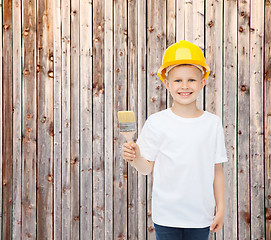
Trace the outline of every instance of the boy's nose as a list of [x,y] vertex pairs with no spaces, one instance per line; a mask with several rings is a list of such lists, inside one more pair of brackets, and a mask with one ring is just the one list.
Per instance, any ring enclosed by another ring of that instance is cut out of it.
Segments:
[[188,88],[188,82],[182,82],[182,83],[181,87],[184,88]]

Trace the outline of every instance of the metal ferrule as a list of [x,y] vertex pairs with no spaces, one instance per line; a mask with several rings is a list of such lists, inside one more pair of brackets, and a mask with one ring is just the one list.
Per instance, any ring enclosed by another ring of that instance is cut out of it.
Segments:
[[134,122],[128,122],[126,123],[119,123],[120,132],[129,132],[136,131],[136,123]]

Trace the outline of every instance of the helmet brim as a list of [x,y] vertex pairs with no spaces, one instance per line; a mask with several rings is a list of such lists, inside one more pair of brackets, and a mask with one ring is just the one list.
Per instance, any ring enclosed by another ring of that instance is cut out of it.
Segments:
[[206,79],[207,79],[210,73],[210,68],[206,63],[199,60],[183,59],[181,60],[179,60],[169,61],[163,64],[162,65],[158,70],[158,75],[161,81],[164,83],[164,79],[166,79],[166,69],[168,66],[180,64],[194,64],[202,66],[204,69],[204,73],[205,71],[203,78]]

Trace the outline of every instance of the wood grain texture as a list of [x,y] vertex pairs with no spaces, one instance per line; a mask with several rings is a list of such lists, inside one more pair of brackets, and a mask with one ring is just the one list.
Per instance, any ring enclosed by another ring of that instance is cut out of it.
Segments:
[[12,161],[13,157],[12,150],[12,134],[13,130],[12,119],[12,98],[9,96],[12,96],[12,56],[13,54],[11,42],[12,42],[12,5],[11,1],[5,0],[3,2],[3,13],[2,18],[3,24],[2,31],[2,44],[3,48],[2,55],[3,64],[2,75],[2,86],[3,92],[2,99],[3,103],[2,108],[2,119],[4,127],[2,134],[3,139],[2,152],[3,156],[2,161],[2,216],[2,239],[10,239],[12,235],[12,191],[13,179],[9,176],[12,176]]
[[[138,100],[138,77],[137,70],[138,72],[137,63],[138,65],[137,56],[138,41],[137,36],[138,30],[142,31],[139,26],[137,20],[138,18],[137,14],[138,0],[134,0],[132,1],[128,1],[128,23],[127,27],[128,45],[128,59],[127,73],[128,81],[127,85],[128,95],[128,110],[134,111],[135,115],[138,116],[138,108],[137,104]],[[138,182],[137,181],[137,170],[129,164],[128,165],[127,173],[128,185],[127,193],[128,197],[128,239],[138,239],[138,218],[137,191]]]
[[249,118],[250,84],[250,73],[248,69],[250,56],[249,51],[250,46],[249,39],[250,33],[249,29],[250,13],[250,2],[238,1],[238,25],[237,29],[238,33],[238,94],[237,115],[238,115],[237,124],[237,151],[238,155],[237,176],[238,182],[237,195],[238,201],[237,205],[238,211],[238,236],[242,239],[250,239],[250,220],[251,216],[250,203],[250,159],[249,154],[250,150],[249,141]]
[[[146,69],[147,65],[146,44],[146,28],[147,30],[146,21],[146,0],[138,0],[138,26],[142,26],[138,30],[138,43],[137,52],[138,56],[137,57],[138,63],[137,65],[138,69],[137,74],[138,72],[138,82],[137,80],[138,88],[138,101],[137,105],[138,109],[137,120],[138,131],[137,134],[139,134],[145,122],[147,109],[146,104],[147,99],[146,92],[146,83],[147,73]],[[147,177],[139,173],[138,174],[138,184],[137,188],[138,192],[138,200],[137,198],[138,204],[138,239],[147,240],[147,224],[146,219],[147,221],[146,194],[146,181]]]
[[46,1],[37,1],[37,15],[38,19],[37,30],[37,43],[38,47],[37,52],[37,59],[38,101],[37,118],[38,120],[37,127],[39,139],[37,144],[38,150],[37,181],[37,238],[42,239],[53,239],[53,223],[52,219],[53,207],[53,52],[52,5],[52,0],[48,0]]
[[80,239],[92,239],[93,226],[92,215],[92,197],[93,193],[92,188],[93,184],[92,179],[92,123],[92,56],[92,1],[85,0],[80,2],[80,156],[80,226]]
[[61,182],[62,176],[61,172],[62,158],[62,148],[61,117],[61,104],[62,106],[61,98],[62,76],[62,50],[61,46],[62,41],[61,36],[61,0],[55,0],[52,7],[53,17],[53,68],[54,84],[53,88],[54,96],[54,125],[53,129],[54,135],[54,150],[53,173],[54,171],[53,180],[54,183],[53,192],[54,197],[53,202],[53,224],[53,239],[62,239],[62,214],[61,214],[62,202],[61,198],[62,196],[62,189]]
[[206,95],[205,94],[206,102],[205,100],[206,110],[207,110],[218,115],[222,118],[222,71],[223,67],[222,62],[222,22],[223,24],[222,15],[223,5],[222,1],[211,0],[207,0],[205,7],[205,58],[208,63],[211,70],[210,74],[206,83],[205,91]]
[[71,239],[72,220],[71,211],[71,160],[71,113],[70,115],[71,107],[71,31],[70,33],[71,21],[70,17],[71,9],[71,2],[68,0],[61,0],[61,16],[62,20],[61,29],[62,33],[61,37],[62,41],[62,66],[61,99],[61,146],[62,150],[61,155],[61,172],[62,182],[61,186],[62,200],[61,198],[62,204],[61,212],[62,214],[62,239]]
[[127,164],[123,159],[121,155],[121,149],[124,139],[119,134],[119,130],[117,122],[117,112],[120,111],[126,110],[127,106],[127,33],[127,2],[125,2],[118,0],[114,2],[114,107],[114,156],[114,172],[113,176],[114,182],[114,203],[113,207],[114,211],[114,217],[113,221],[114,231],[113,239],[128,239],[127,225],[128,223],[127,209],[128,205],[127,200]]
[[113,118],[114,110],[113,99],[114,85],[113,81],[114,71],[113,56],[114,52],[113,47],[113,1],[105,1],[105,13],[104,36],[105,41],[104,44],[104,79],[105,89],[104,110],[105,118],[104,122],[105,126],[104,135],[104,150],[105,158],[104,156],[105,165],[104,163],[105,179],[105,239],[112,240],[113,238],[113,211],[113,202],[114,198],[113,193],[113,179],[112,177],[114,172],[113,168],[114,158],[113,147],[114,143],[113,134],[114,123]]
[[184,40],[185,38],[185,21],[186,17],[185,10],[185,0],[176,0],[176,41]]
[[266,231],[265,236],[266,240],[271,240],[271,31],[270,27],[271,15],[271,5],[270,1],[265,1],[265,33],[264,37],[265,41],[264,43],[265,55],[265,59],[264,67],[265,65],[264,74],[264,97],[265,95],[264,104],[264,111],[265,115],[264,117],[265,127],[264,131],[265,141],[264,140],[265,146],[265,157],[264,155],[265,163],[265,222]]
[[80,90],[80,44],[80,14],[80,2],[76,0],[72,0],[71,3],[71,94],[70,98],[71,104],[71,114],[70,112],[71,120],[71,157],[70,155],[71,163],[70,167],[71,169],[71,238],[75,240],[80,238],[80,168],[80,160],[79,162],[80,154]]
[[104,209],[105,211],[104,204],[104,149],[103,145],[104,139],[104,2],[100,0],[94,0],[93,3],[93,142],[92,140],[93,148],[93,239],[104,239],[104,216],[105,218]]
[[36,181],[37,145],[37,99],[36,64],[36,19],[36,1],[22,1],[22,25],[23,45],[22,43],[23,53],[22,57],[23,59],[22,65],[23,75],[23,86],[22,90],[23,108],[23,126],[22,131],[23,137],[22,158],[22,237],[30,239],[36,239],[36,203],[37,198],[36,193],[37,182]]
[[250,168],[251,216],[251,239],[259,239],[264,238],[265,232],[265,219],[264,212],[265,214],[264,203],[264,166],[263,143],[264,142],[263,135],[264,131],[263,126],[263,73],[263,37],[264,25],[262,24],[264,20],[264,1],[259,1],[251,0],[250,34]]
[[[1,63],[0,65],[0,135],[3,136],[3,89],[3,68]],[[3,230],[3,213],[2,209],[3,203],[3,197],[2,193],[3,187],[3,179],[2,174],[0,174],[0,210],[1,208],[0,215],[0,232],[1,232],[0,236],[0,240],[4,239],[3,238],[3,234],[2,236]],[[4,173],[3,172],[3,139],[1,136],[0,141],[0,173]],[[3,58],[3,48],[2,50],[3,42],[3,32],[2,34],[3,27],[0,30],[0,56],[2,60]],[[0,26],[3,26],[3,21],[2,22],[3,12],[3,5],[2,0],[0,0]],[[16,203],[18,202],[17,200]]]
[[[138,83],[137,81],[138,87],[138,106],[137,122],[138,130],[137,134],[139,134],[146,120],[147,111],[147,107],[146,103],[147,99],[146,91],[147,73],[146,69],[147,69],[146,41],[147,39],[146,28],[147,30],[146,19],[146,13],[147,9],[146,0],[138,0],[138,26],[141,26],[140,30],[138,30],[138,50],[137,54],[138,54],[137,58],[138,62],[137,67],[138,65]],[[137,191],[138,189],[137,197],[138,205],[137,203],[138,209],[138,238],[143,240],[147,239],[147,216],[146,212],[147,208],[146,209],[147,203],[146,196],[146,181],[147,177],[139,173],[138,174],[138,180]]]
[[[22,26],[21,17],[21,1],[17,0],[12,2],[12,11],[13,23],[12,28],[17,34],[13,35],[13,96],[13,107],[14,115],[13,122],[14,126],[13,131],[13,184],[12,192],[13,196],[13,209],[17,209],[13,211],[12,220],[12,239],[20,239],[22,233],[21,230],[22,224],[21,220],[22,214],[21,210],[22,194],[22,190],[21,186],[22,182],[22,135],[21,137],[22,129],[22,74],[22,58],[21,24]],[[2,76],[1,71],[0,69],[0,75]],[[2,119],[0,121],[2,124]],[[1,22],[0,26],[2,26]],[[2,39],[1,35],[0,39]],[[1,52],[0,56],[2,56]],[[1,102],[0,106],[2,106]],[[1,162],[0,166],[2,166]]]
[[227,209],[224,222],[224,230],[216,234],[218,239],[237,239],[237,218],[238,214],[237,203],[237,181],[236,177],[237,173],[237,152],[236,145],[237,123],[236,125],[237,117],[236,111],[237,101],[237,76],[236,74],[238,65],[237,64],[237,43],[238,45],[237,36],[237,1],[224,1],[224,18],[223,22],[224,30],[223,37],[224,35],[223,56],[223,122],[225,139],[225,143],[227,151],[228,162],[224,164],[225,188],[225,205]]

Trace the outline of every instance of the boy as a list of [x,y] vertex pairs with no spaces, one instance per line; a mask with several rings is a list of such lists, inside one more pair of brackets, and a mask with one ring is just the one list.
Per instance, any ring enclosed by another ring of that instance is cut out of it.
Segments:
[[147,175],[153,171],[152,214],[157,240],[163,240],[208,240],[209,230],[216,232],[222,228],[225,208],[224,197],[224,175],[222,163],[228,161],[225,146],[222,122],[218,116],[209,112],[198,109],[196,105],[196,100],[205,83],[210,71],[202,52],[198,46],[184,40],[171,45],[165,52],[162,65],[158,71],[158,75],[173,98],[173,103],[172,107],[149,116],[144,125],[136,143],[123,145],[123,158],[127,161],[134,161],[134,166],[140,173]]

